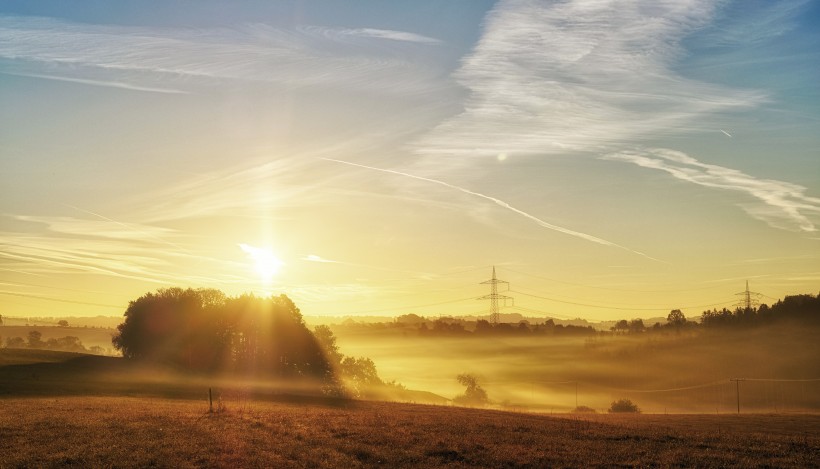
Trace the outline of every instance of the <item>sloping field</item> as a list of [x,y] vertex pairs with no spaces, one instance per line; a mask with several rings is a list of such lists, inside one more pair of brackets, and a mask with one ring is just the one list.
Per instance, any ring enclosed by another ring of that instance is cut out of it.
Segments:
[[595,416],[590,419],[565,418],[453,407],[361,402],[338,406],[239,401],[224,401],[225,412],[209,414],[206,400],[172,400],[163,398],[75,397],[63,398],[13,398],[0,400],[0,439],[3,443],[0,467],[372,467],[636,467],[817,467],[820,463],[820,416],[743,415],[739,416]]
[[[0,354],[8,365],[0,367],[0,468],[22,467],[436,467],[820,467],[820,415],[807,414],[635,415],[544,415],[444,406],[367,402],[324,398],[311,391],[269,383],[244,384],[181,376],[136,366],[120,358],[43,351],[5,350]],[[215,383],[214,413],[209,411],[208,387]]]

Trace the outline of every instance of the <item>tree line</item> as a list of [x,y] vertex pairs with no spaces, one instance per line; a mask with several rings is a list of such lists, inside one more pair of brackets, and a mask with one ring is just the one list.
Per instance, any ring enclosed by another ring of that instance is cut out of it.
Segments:
[[339,330],[362,331],[377,333],[397,332],[406,335],[415,335],[425,337],[454,336],[472,337],[489,336],[593,336],[605,334],[631,334],[649,332],[678,332],[689,330],[728,327],[745,327],[786,322],[798,322],[802,324],[820,324],[820,295],[803,294],[784,297],[771,306],[764,304],[750,308],[741,308],[704,311],[698,320],[689,320],[681,309],[672,309],[665,321],[648,324],[641,318],[619,320],[607,331],[602,331],[590,325],[558,324],[553,319],[521,320],[513,322],[492,323],[485,319],[468,319],[456,317],[441,317],[433,319],[415,314],[405,314],[397,317],[391,322],[355,322],[351,318],[333,327]]
[[794,323],[809,326],[815,326],[820,325],[820,295],[800,294],[785,297],[772,305],[762,304],[758,306],[742,307],[736,307],[733,311],[726,308],[707,310],[702,313],[699,321],[688,320],[682,311],[678,309],[672,310],[667,317],[666,324],[656,323],[649,328],[644,324],[642,319],[620,320],[610,329],[615,333],[635,333],[665,331],[672,330],[679,331],[689,329],[713,329],[744,328],[771,325],[781,323]]
[[46,340],[42,340],[42,333],[36,330],[31,330],[27,335],[26,339],[19,337],[8,337],[5,339],[4,346],[10,349],[33,349],[63,351],[81,353],[89,353],[99,355],[103,355],[107,352],[104,348],[96,345],[89,348],[85,347],[80,339],[74,336],[67,336],[59,338],[50,338]]

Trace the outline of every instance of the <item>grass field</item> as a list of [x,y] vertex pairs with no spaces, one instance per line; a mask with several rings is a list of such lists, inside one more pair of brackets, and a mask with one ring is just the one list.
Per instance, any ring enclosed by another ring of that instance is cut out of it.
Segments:
[[0,350],[4,362],[17,364],[0,366],[0,468],[18,467],[401,467],[820,467],[820,414],[672,415],[555,414],[549,415],[469,408],[329,399],[281,386],[220,382],[213,413],[209,412],[208,381],[133,366],[123,359],[52,352]]
[[317,404],[305,405],[271,402],[226,402],[226,412],[209,414],[206,400],[176,400],[164,398],[74,397],[62,398],[13,398],[0,400],[0,439],[3,443],[1,467],[400,467],[762,467],[817,467],[820,463],[820,417],[768,415],[714,416],[624,416],[602,415],[581,419],[440,406],[362,402],[339,406]]

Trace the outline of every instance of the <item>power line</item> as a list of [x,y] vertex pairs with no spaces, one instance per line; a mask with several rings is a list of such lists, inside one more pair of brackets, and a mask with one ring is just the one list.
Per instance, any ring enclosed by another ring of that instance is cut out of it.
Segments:
[[744,378],[745,381],[769,382],[815,382],[820,381],[820,378],[796,379],[785,379],[763,378]]
[[588,288],[605,290],[626,292],[645,293],[666,293],[685,292],[718,288],[724,288],[720,285],[717,285],[705,287],[685,289],[667,290],[638,290],[588,285],[564,281],[537,275],[512,269],[505,267],[501,267],[500,269],[519,274],[531,277],[567,285]]
[[[648,308],[642,307],[618,307],[592,304],[561,300],[538,295],[530,294],[515,290],[510,290],[510,292],[540,299],[559,303],[603,309],[633,311],[656,311],[666,309],[663,307]],[[685,309],[709,307],[725,305],[731,302],[721,302],[712,304],[693,306],[685,306],[679,307],[676,309]]]
[[336,315],[352,315],[365,313],[388,312],[393,312],[400,309],[413,309],[425,307],[429,307],[466,301],[475,299],[472,297],[460,299],[427,304],[408,306],[403,306],[362,311],[358,310],[350,312],[342,313],[336,313]]
[[548,316],[546,317],[553,317],[561,319],[567,319],[565,320],[576,319],[571,316],[552,313],[547,312],[531,308],[524,307],[516,305],[517,306],[511,306],[512,309],[520,310],[526,312],[531,313],[535,313]]
[[672,392],[711,387],[723,384],[725,385],[727,383],[723,380],[707,383],[684,387],[662,389],[640,390],[632,389],[628,389],[608,388],[615,391],[623,392],[636,393],[653,393]]
[[67,303],[91,306],[105,307],[112,308],[122,308],[124,305],[116,305],[86,302],[53,298],[37,295],[10,292],[0,291],[0,295],[6,295],[50,301]]

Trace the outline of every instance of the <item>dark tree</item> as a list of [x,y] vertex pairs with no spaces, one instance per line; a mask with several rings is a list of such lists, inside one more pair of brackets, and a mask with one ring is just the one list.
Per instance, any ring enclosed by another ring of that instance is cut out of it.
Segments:
[[667,317],[667,322],[669,326],[678,328],[684,325],[687,321],[685,316],[680,309],[676,309],[671,311]]
[[44,346],[44,342],[42,340],[42,335],[39,331],[33,330],[28,333],[28,348],[41,348]]
[[375,364],[370,358],[361,357],[357,358],[351,357],[345,357],[341,363],[341,372],[347,385],[354,396],[359,397],[366,395],[368,389],[379,386],[384,384],[380,378],[379,378]]
[[464,373],[458,375],[456,379],[462,385],[466,387],[465,393],[453,399],[456,403],[470,405],[486,405],[489,401],[487,393],[478,383],[478,379],[474,374]]
[[88,352],[78,337],[71,336],[67,336],[62,338],[51,338],[45,343],[45,347],[49,349],[73,352]]
[[338,345],[336,343],[336,338],[328,325],[319,325],[314,328],[314,335],[329,361],[336,366],[338,366],[342,363],[343,356],[339,351]]
[[61,320],[56,324],[60,327],[68,327],[69,325],[68,321],[66,320]]
[[638,318],[639,319],[633,319],[629,321],[628,330],[632,333],[637,333],[644,332],[646,328],[644,324],[642,319]]
[[613,413],[640,413],[640,410],[636,404],[632,403],[632,401],[628,399],[621,399],[612,402],[608,412]]
[[165,363],[195,371],[237,371],[284,376],[308,375],[323,378],[332,374],[332,369],[318,342],[305,325],[300,311],[286,295],[261,298],[251,294],[229,299],[219,290],[167,288],[147,294],[130,303],[125,313],[125,321],[118,326],[118,331],[111,342],[126,358],[139,359]]
[[477,320],[474,332],[477,334],[487,334],[492,333],[493,326],[488,321],[483,319]]
[[26,345],[26,341],[21,337],[7,337],[5,343],[7,348],[16,348],[14,349],[24,348]]
[[622,320],[617,321],[615,325],[610,328],[614,332],[627,332],[629,329],[629,324],[627,320],[624,319]]

